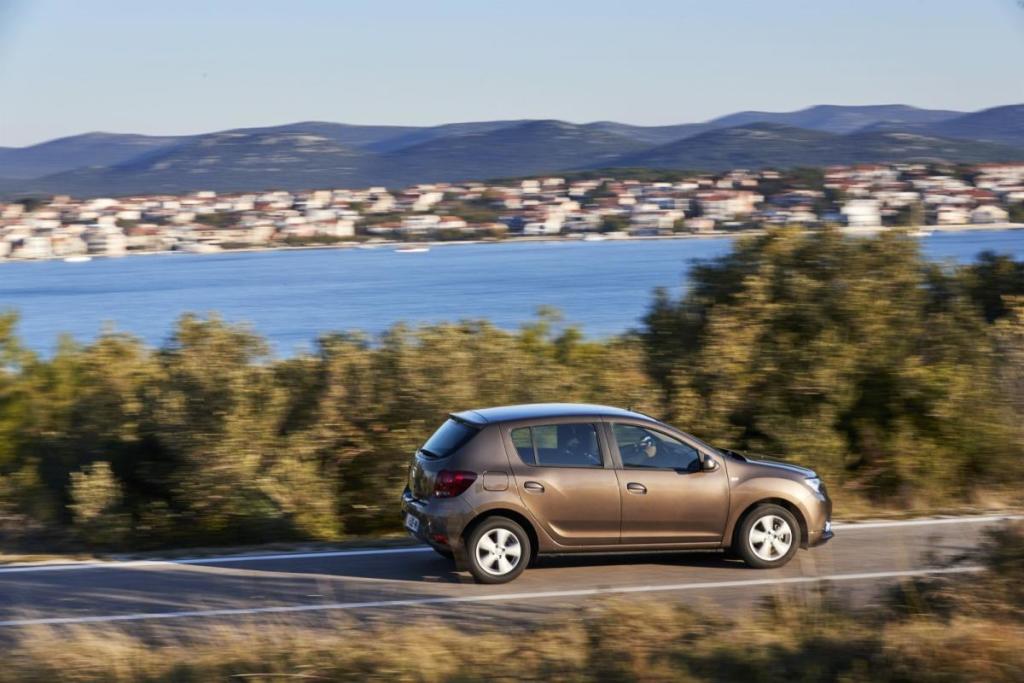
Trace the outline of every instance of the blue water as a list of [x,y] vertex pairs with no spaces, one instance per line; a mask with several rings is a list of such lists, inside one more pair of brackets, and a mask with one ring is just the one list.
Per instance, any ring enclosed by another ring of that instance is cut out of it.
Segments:
[[[386,247],[373,250],[314,250],[231,253],[212,255],[146,255],[73,264],[58,262],[23,262],[0,264],[0,310],[15,309],[20,313],[19,335],[30,348],[51,354],[61,332],[83,341],[92,339],[106,324],[158,345],[168,338],[176,318],[185,312],[217,312],[229,321],[246,322],[271,341],[277,352],[285,354],[306,347],[323,332],[357,329],[376,333],[399,321],[414,322],[485,318],[504,328],[514,328],[534,318],[538,306],[549,305],[562,310],[566,321],[580,325],[589,336],[607,336],[637,326],[656,286],[665,286],[678,295],[691,260],[718,256],[730,250],[731,238],[587,242],[518,243],[436,246],[426,253],[400,254]],[[1024,259],[1024,230],[991,232],[941,233],[923,239],[924,253],[937,260],[969,261],[982,251],[991,250]]]

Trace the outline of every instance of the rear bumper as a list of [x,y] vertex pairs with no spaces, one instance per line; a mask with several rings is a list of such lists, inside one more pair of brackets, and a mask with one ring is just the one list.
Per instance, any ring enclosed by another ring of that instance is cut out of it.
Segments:
[[[469,510],[459,498],[422,500],[413,497],[407,487],[402,496],[401,508],[403,525],[411,536],[437,549],[456,552],[461,550],[463,545],[462,534],[469,517]],[[418,528],[413,532],[406,523],[406,515],[410,515],[418,520]]]

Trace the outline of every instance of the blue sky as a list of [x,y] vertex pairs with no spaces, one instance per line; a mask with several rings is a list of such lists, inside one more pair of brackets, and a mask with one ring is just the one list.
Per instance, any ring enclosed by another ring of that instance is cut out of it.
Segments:
[[0,145],[23,145],[90,130],[174,134],[315,119],[357,123],[419,124],[503,118],[559,118],[577,122],[607,119],[642,124],[693,122],[742,109],[790,110],[818,103],[857,104],[896,103],[969,110],[1024,100],[1024,7],[1015,0],[887,0],[743,1],[638,0],[622,2],[562,0],[499,2],[350,0],[230,1],[0,0]]

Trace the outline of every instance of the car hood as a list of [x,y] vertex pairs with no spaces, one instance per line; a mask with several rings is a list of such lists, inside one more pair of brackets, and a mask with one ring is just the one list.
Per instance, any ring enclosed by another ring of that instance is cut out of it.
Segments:
[[817,475],[814,470],[807,468],[787,463],[767,460],[761,460],[749,458],[745,458],[748,463],[758,466],[783,470],[806,477],[816,477]]

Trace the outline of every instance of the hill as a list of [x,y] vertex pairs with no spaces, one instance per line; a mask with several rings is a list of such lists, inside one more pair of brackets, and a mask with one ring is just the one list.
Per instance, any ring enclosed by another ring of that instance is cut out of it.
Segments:
[[936,123],[926,128],[928,133],[949,137],[987,141],[1016,146],[1024,147],[1024,104],[1017,104],[992,108]]
[[876,105],[860,106],[819,105],[792,112],[745,111],[713,119],[708,125],[717,128],[741,126],[753,123],[770,123],[840,134],[849,133],[884,122],[890,125],[915,125],[936,123],[960,116],[963,112],[923,109],[905,105]]
[[696,136],[620,158],[616,164],[625,167],[640,167],[674,169],[726,170],[733,168],[755,169],[769,167],[817,166],[835,164],[923,161],[952,161],[975,162],[1024,160],[1024,150],[1003,145],[951,139],[908,133],[879,131],[841,135],[769,123],[755,123],[750,125],[710,131]]
[[196,189],[226,191],[372,185],[402,186],[419,182],[473,180],[605,168],[713,170],[890,161],[1007,161],[1024,159],[1024,105],[1010,105],[968,114],[898,105],[852,106],[823,105],[792,112],[741,112],[703,123],[643,127],[611,121],[577,124],[554,120],[503,120],[444,124],[437,126],[379,126],[310,121],[189,136],[153,136],[89,133],[22,148],[0,148],[0,196],[65,193],[79,195],[181,192]]
[[496,177],[551,172],[564,169],[610,163],[624,154],[646,148],[645,143],[623,136],[565,122],[544,120],[528,122],[495,130],[440,138],[380,156],[373,162],[371,176],[376,181],[391,184],[404,184],[429,181],[483,179]]
[[281,133],[319,136],[344,146],[362,148],[371,148],[385,141],[403,136],[421,129],[415,126],[367,125],[348,124],[319,121],[307,121],[274,126],[231,129],[223,133],[240,133],[256,135]]
[[358,183],[367,152],[341,145],[323,136],[291,132],[271,133],[226,132],[197,136],[186,142],[153,152],[109,167],[80,169],[26,182],[21,191],[50,193],[67,192],[80,195],[154,193],[177,193],[203,189],[215,189],[221,191],[239,191],[275,188],[301,188],[339,186]]
[[18,148],[0,147],[0,176],[10,179],[39,177],[86,166],[106,166],[116,164],[149,152],[186,141],[187,137],[165,136],[153,136],[94,132],[61,138],[30,146]]

